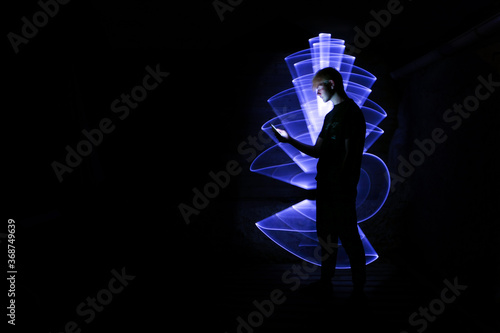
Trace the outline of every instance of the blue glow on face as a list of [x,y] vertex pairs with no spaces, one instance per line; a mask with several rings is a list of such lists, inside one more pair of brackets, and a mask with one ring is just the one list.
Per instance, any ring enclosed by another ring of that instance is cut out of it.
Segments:
[[[267,100],[276,116],[265,123],[261,128],[276,144],[259,155],[250,166],[250,170],[307,190],[316,189],[316,171],[317,159],[304,154],[289,144],[279,143],[272,130],[271,124],[278,128],[286,129],[291,136],[304,143],[313,145],[319,135],[325,116],[334,106],[330,103],[324,103],[312,88],[312,78],[317,71],[326,67],[334,67],[341,73],[347,95],[357,103],[364,115],[366,123],[365,145],[361,168],[361,173],[357,188],[358,192],[356,203],[358,223],[368,220],[376,214],[384,204],[390,190],[390,174],[384,162],[376,156],[366,152],[377,139],[383,134],[383,130],[376,126],[387,116],[383,108],[368,98],[376,77],[364,69],[354,65],[355,57],[343,54],[345,49],[344,40],[332,39],[330,34],[322,34],[309,40],[310,48],[295,53],[285,58],[292,78],[293,88],[285,90]],[[321,265],[318,257],[319,245],[316,233],[316,210],[315,201],[305,200],[257,223],[257,227],[277,244],[298,257],[314,264]],[[358,226],[365,251],[367,264],[377,259],[377,254]],[[339,240],[340,247],[338,253],[337,268],[350,268],[347,255]]]

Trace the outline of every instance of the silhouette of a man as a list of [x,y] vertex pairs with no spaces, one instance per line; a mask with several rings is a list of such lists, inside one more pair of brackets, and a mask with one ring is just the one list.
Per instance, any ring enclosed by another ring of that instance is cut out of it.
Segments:
[[321,245],[321,278],[320,283],[331,287],[331,281],[335,272],[337,257],[337,247],[331,248],[328,244],[337,243],[339,238],[349,258],[354,289],[353,296],[363,295],[363,290],[366,278],[366,266],[364,250],[357,228],[356,206],[357,186],[359,178],[366,131],[366,125],[364,117],[360,109],[353,100],[348,97],[344,89],[342,76],[336,69],[329,67],[320,70],[315,74],[312,83],[317,95],[325,102],[332,100],[334,107],[325,117],[323,126],[314,146],[302,143],[291,137],[285,130],[277,129],[276,135],[279,141],[289,143],[302,152],[318,159],[316,180],[317,180],[316,219],[318,238],[322,240]]

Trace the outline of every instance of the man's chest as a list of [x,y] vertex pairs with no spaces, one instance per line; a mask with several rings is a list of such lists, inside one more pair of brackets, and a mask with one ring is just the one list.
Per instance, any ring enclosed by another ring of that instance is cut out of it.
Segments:
[[343,138],[345,131],[345,123],[342,118],[336,117],[332,117],[332,119],[327,122],[325,128],[325,139],[330,140],[336,140],[335,141]]

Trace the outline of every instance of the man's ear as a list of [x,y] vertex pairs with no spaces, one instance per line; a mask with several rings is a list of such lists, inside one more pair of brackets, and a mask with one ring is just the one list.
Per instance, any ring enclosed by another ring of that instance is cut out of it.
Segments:
[[335,84],[333,80],[329,80],[328,82],[330,83],[330,87],[332,90],[335,86]]

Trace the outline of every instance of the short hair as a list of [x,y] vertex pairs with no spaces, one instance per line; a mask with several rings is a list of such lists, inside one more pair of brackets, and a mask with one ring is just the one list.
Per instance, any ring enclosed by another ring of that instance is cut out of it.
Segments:
[[327,67],[318,71],[314,76],[312,82],[313,84],[313,88],[321,83],[325,81],[333,80],[335,84],[336,91],[343,97],[347,97],[347,94],[345,93],[342,76],[339,71],[332,67]]

